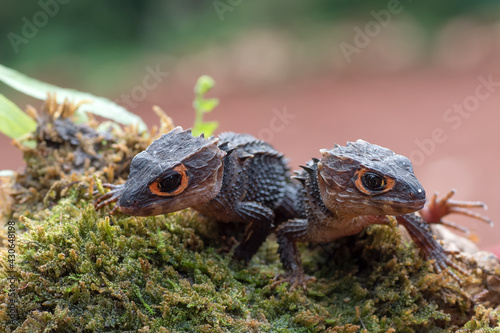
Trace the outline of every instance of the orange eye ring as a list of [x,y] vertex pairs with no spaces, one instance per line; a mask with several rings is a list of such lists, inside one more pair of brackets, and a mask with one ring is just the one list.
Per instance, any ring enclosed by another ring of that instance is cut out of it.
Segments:
[[[382,176],[366,168],[363,168],[356,171],[355,176],[355,184],[358,190],[365,194],[370,195],[385,193],[393,189],[395,184],[395,180],[391,178]],[[376,190],[367,188],[362,178],[369,173],[379,176],[381,180],[380,190]]]
[[182,163],[178,166],[172,169],[175,171],[181,176],[180,184],[174,191],[170,192],[166,192],[161,190],[161,183],[163,179],[159,178],[149,185],[149,188],[152,193],[159,196],[173,196],[177,195],[181,193],[186,189],[188,185],[189,177],[187,173],[187,169]]

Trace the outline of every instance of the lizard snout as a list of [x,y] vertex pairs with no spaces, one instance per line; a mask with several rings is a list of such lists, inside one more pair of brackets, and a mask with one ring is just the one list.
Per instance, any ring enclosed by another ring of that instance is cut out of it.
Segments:
[[425,205],[426,201],[426,194],[424,189],[418,183],[418,186],[415,186],[409,193],[410,203],[409,201],[409,206],[414,207],[420,209]]

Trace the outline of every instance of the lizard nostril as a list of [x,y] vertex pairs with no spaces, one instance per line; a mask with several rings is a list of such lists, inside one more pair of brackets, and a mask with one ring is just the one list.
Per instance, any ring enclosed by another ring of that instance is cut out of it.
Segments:
[[426,203],[425,202],[425,192],[423,189],[419,188],[415,190],[417,191],[413,191],[409,193],[409,198],[410,196],[411,200],[417,201],[422,204]]

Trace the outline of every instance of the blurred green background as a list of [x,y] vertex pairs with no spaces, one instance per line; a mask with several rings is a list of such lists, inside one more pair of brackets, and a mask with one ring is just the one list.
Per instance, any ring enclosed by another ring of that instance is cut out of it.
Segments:
[[[300,44],[303,59],[310,63],[295,66],[290,74],[319,70],[331,56],[331,52],[307,52],[313,45],[335,40],[334,35],[343,34],[352,39],[353,31],[346,28],[346,22],[374,20],[370,12],[385,9],[391,1],[318,1],[279,0],[270,1],[221,0],[217,1],[185,0],[179,1],[139,0],[80,1],[76,0],[42,0],[38,1],[2,1],[0,13],[0,29],[5,37],[0,40],[0,60],[6,65],[30,74],[51,75],[58,83],[76,82],[82,89],[99,91],[105,94],[119,91],[123,88],[120,84],[136,75],[140,75],[141,63],[148,63],[148,57],[160,54],[177,59],[217,46],[227,46],[252,30],[269,30],[282,34],[299,49]],[[492,0],[466,1],[447,0],[435,1],[400,1],[403,11],[397,18],[412,23],[416,46],[408,46],[418,53],[419,60],[429,60],[429,49],[434,46],[441,30],[453,19],[466,16],[483,22],[497,21],[500,13],[500,2]],[[33,23],[39,22],[40,27],[35,26],[37,31],[24,40],[15,39],[11,33],[23,37],[24,18]],[[36,16],[41,11],[47,13],[48,18],[44,24],[43,14]]]

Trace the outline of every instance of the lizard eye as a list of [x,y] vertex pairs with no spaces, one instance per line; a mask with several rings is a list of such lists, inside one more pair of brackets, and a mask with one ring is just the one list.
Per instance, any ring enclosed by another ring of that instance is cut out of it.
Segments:
[[158,184],[157,186],[160,192],[168,192],[168,193],[172,192],[178,188],[180,186],[182,178],[181,174],[177,173],[166,177],[157,183]]
[[374,191],[378,191],[383,190],[386,184],[384,178],[377,174],[369,172],[366,172],[362,177],[362,182],[365,187],[370,190]]
[[189,176],[188,178],[187,170],[185,166],[182,164],[172,169],[175,172],[168,175],[157,179],[149,185],[149,188],[152,193],[161,196],[172,196],[177,195],[183,192],[186,188],[188,184]]
[[393,188],[395,184],[395,180],[388,177],[384,177],[377,173],[367,169],[363,168],[355,172],[355,187],[363,193],[369,195],[380,194],[389,191]]

